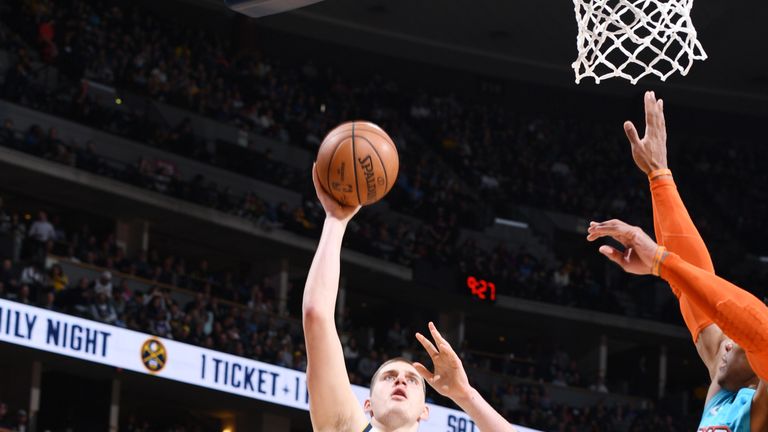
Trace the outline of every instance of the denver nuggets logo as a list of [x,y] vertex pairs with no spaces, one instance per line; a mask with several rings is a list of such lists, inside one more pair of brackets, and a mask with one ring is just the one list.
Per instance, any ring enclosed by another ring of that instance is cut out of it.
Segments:
[[163,344],[158,339],[149,339],[142,344],[141,353],[142,362],[149,371],[153,373],[157,373],[163,369],[167,361],[167,353]]

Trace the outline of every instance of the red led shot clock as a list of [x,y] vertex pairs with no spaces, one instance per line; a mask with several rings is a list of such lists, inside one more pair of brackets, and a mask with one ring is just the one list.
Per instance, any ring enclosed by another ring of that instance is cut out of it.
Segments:
[[496,299],[496,287],[494,283],[472,276],[468,276],[466,280],[466,285],[472,295],[480,300],[494,302]]

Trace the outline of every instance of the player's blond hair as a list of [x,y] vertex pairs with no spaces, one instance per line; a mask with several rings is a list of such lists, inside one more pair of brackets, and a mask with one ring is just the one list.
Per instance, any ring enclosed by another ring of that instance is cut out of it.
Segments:
[[[380,366],[373,375],[371,379],[369,393],[372,392],[373,387],[382,369],[390,364],[397,362],[403,362],[409,364],[409,365],[413,363],[405,357],[396,357],[386,361],[382,364]],[[423,377],[419,374],[419,378],[422,384],[423,390],[426,396],[426,382]]]

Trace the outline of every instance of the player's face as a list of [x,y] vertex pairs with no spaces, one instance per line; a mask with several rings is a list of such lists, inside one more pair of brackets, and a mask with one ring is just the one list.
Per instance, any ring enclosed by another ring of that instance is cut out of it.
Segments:
[[729,391],[736,391],[751,384],[754,380],[756,376],[749,363],[743,349],[737,344],[730,339],[725,341],[721,354],[717,375],[717,382],[723,388]]
[[365,407],[372,417],[382,424],[393,426],[397,424],[404,425],[427,419],[428,411],[426,406],[423,380],[413,366],[406,362],[398,361],[387,365],[380,370],[372,386],[370,398]]

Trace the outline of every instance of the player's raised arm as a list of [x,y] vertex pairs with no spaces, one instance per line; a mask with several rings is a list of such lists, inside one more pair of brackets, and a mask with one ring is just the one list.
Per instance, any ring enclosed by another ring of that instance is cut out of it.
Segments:
[[609,246],[600,246],[600,252],[619,265],[627,272],[637,274],[653,274],[659,276],[678,287],[691,303],[714,321],[724,333],[744,349],[750,364],[755,373],[764,381],[768,378],[768,307],[761,301],[746,291],[708,271],[699,268],[685,261],[678,255],[658,245],[646,234],[640,228],[631,226],[621,221],[614,220],[600,223],[592,223],[589,229],[588,240],[593,241],[599,238],[609,236],[620,242],[625,248],[624,253]]
[[[631,145],[633,159],[639,168],[648,176],[651,190],[654,226],[657,243],[677,254],[687,262],[709,272],[714,273],[714,268],[708,251],[705,244],[688,213],[675,184],[667,162],[667,135],[663,101],[656,99],[654,92],[646,92],[644,97],[646,124],[644,137],[640,139],[636,128],[630,121],[625,122],[624,128]],[[718,351],[725,336],[718,326],[705,314],[691,303],[677,286],[671,283],[671,288],[679,300],[681,312],[685,322],[690,331],[700,356],[707,367],[712,379],[715,375],[719,358]]]
[[434,324],[430,322],[428,327],[435,342],[434,344],[418,332],[416,336],[431,358],[435,368],[434,372],[430,372],[425,366],[419,363],[414,363],[414,366],[419,373],[437,392],[455,402],[463,411],[469,415],[481,431],[500,432],[514,432],[515,428],[507,421],[469,384],[467,376],[460,359],[450,345],[439,333]]
[[318,181],[316,172],[313,166],[313,179],[318,197],[326,212],[326,217],[318,247],[308,274],[303,297],[303,324],[307,354],[307,382],[310,399],[310,414],[314,430],[322,432],[359,432],[366,426],[367,420],[359,403],[351,389],[345,365],[341,343],[334,322],[334,314],[339,281],[341,244],[348,221],[355,215],[359,207],[344,207],[337,203],[323,190]]

